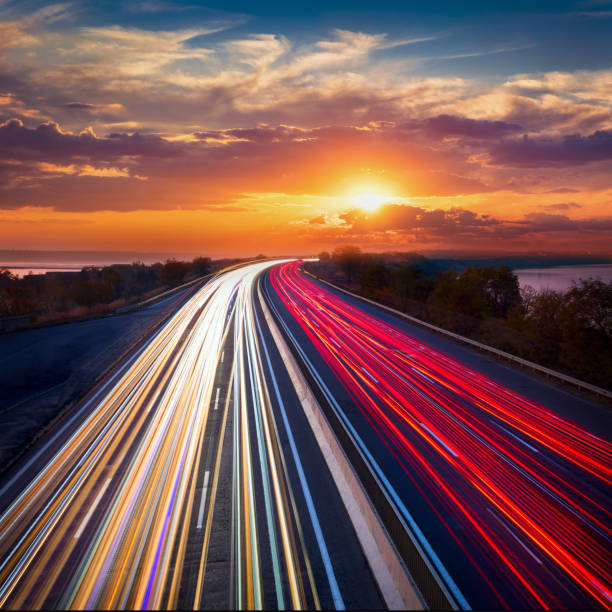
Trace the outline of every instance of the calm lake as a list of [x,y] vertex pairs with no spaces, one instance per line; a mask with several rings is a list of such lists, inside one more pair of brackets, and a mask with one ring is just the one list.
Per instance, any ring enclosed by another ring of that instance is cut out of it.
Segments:
[[538,290],[545,289],[545,288],[563,291],[569,289],[573,280],[592,278],[597,278],[605,282],[612,282],[612,264],[593,264],[591,265],[565,266],[542,268],[517,269],[513,271],[517,276],[521,286],[529,285]]

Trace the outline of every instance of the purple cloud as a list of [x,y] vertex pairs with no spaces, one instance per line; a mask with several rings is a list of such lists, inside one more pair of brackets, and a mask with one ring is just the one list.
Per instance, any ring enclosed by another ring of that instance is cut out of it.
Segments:
[[29,160],[54,161],[82,157],[90,159],[107,160],[124,156],[173,157],[183,154],[180,147],[161,138],[153,135],[114,133],[105,138],[98,138],[90,129],[77,134],[62,131],[56,122],[44,123],[33,129],[26,127],[19,119],[11,119],[0,124],[0,157],[13,160]]
[[571,135],[558,140],[539,138],[529,138],[526,134],[521,140],[505,141],[492,149],[491,156],[493,162],[502,165],[521,167],[542,167],[579,165],[587,163],[612,159],[612,131],[599,130],[588,136],[584,137],[578,134]]
[[499,139],[523,130],[522,126],[514,123],[509,123],[502,121],[478,120],[463,117],[448,115],[441,115],[428,119],[424,123],[425,131],[429,137],[440,139],[451,136],[455,136],[472,139]]

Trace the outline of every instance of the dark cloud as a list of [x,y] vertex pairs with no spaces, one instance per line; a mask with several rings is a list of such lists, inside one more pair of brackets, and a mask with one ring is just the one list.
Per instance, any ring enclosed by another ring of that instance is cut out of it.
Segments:
[[393,234],[406,236],[421,241],[435,241],[457,239],[470,241],[483,242],[518,239],[552,234],[601,236],[612,229],[612,218],[594,219],[571,219],[565,215],[542,212],[533,212],[516,221],[498,219],[459,207],[454,207],[447,210],[437,209],[430,210],[417,206],[394,204],[386,204],[370,214],[358,209],[350,209],[338,215],[343,222],[341,226],[327,225],[328,230],[337,233],[339,239],[349,236],[355,239]]
[[507,166],[522,167],[546,167],[579,165],[587,163],[612,159],[612,131],[599,130],[588,136],[584,137],[578,134],[571,135],[557,140],[538,138],[530,138],[526,135],[520,140],[506,141],[494,147],[491,151],[491,158],[493,163]]
[[114,133],[105,138],[98,138],[90,129],[77,134],[62,131],[57,123],[53,122],[44,123],[33,129],[26,127],[19,119],[12,119],[0,124],[0,157],[16,161],[37,160],[50,162],[61,161],[79,157],[88,159],[107,160],[125,156],[174,157],[183,153],[180,146],[153,135]]
[[558,188],[556,189],[550,190],[545,193],[549,193],[568,194],[576,193],[579,193],[579,190],[571,188]]
[[351,229],[359,233],[366,233],[380,231],[390,231],[424,229],[446,233],[454,233],[460,230],[488,227],[496,225],[500,222],[486,215],[480,215],[474,212],[458,207],[454,207],[448,210],[437,209],[431,210],[416,206],[397,204],[386,204],[370,214],[358,209],[352,209],[340,215],[345,224],[350,225]]
[[63,107],[68,109],[83,110],[91,110],[95,108],[96,108],[95,105],[83,103],[75,102],[70,102],[72,103],[67,103],[62,105]]
[[571,219],[564,215],[534,212],[525,215],[524,221],[519,222],[523,227],[531,232],[543,232],[566,231],[574,232],[579,231],[607,231],[612,230],[612,219],[581,219],[577,220]]
[[559,203],[542,205],[541,207],[547,210],[556,211],[566,211],[577,208],[583,208],[580,204],[573,202],[566,202],[564,203]]
[[433,138],[440,139],[447,137],[459,137],[482,140],[502,138],[514,134],[523,130],[522,126],[518,124],[501,121],[477,120],[458,116],[448,115],[441,115],[428,119],[424,123],[424,128],[428,136]]

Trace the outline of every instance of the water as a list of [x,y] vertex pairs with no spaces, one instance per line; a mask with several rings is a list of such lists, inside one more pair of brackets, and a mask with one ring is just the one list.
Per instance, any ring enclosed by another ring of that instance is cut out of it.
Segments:
[[0,269],[7,269],[17,277],[23,277],[31,273],[35,275],[40,274],[44,274],[48,272],[72,272],[81,270],[82,266],[66,266],[56,267],[52,265],[47,266],[39,264],[26,265],[22,266],[12,267],[11,266],[5,267],[0,265]]
[[571,286],[573,281],[580,279],[597,278],[605,282],[612,282],[612,264],[593,264],[589,265],[565,266],[542,268],[518,269],[514,271],[518,278],[521,286],[529,285],[537,290],[550,289],[564,291],[568,290]]

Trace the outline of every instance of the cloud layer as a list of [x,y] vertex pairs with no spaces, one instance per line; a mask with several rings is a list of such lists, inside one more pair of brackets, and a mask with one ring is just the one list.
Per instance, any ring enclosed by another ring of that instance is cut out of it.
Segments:
[[[186,5],[172,10],[163,3],[142,4],[139,15],[148,26],[137,26],[124,11],[121,23],[100,20],[82,21],[77,5],[38,3],[42,7],[25,15],[16,2],[0,6],[0,210],[40,207],[62,213],[194,210],[224,212],[227,216],[263,210],[259,194],[292,210],[283,232],[306,226],[314,241],[327,237],[401,241],[520,240],[539,235],[603,236],[612,212],[612,68],[501,73],[494,78],[432,70],[441,62],[495,55],[496,61],[535,44],[510,42],[472,51],[425,54],[452,35],[442,30],[390,33],[337,27],[309,33],[251,28],[248,16],[197,9]],[[397,201],[370,215],[350,208],[348,194],[359,187],[392,193]],[[152,16],[163,13],[169,20],[182,15],[180,24],[163,23]],[[300,207],[313,209],[308,216]]]

